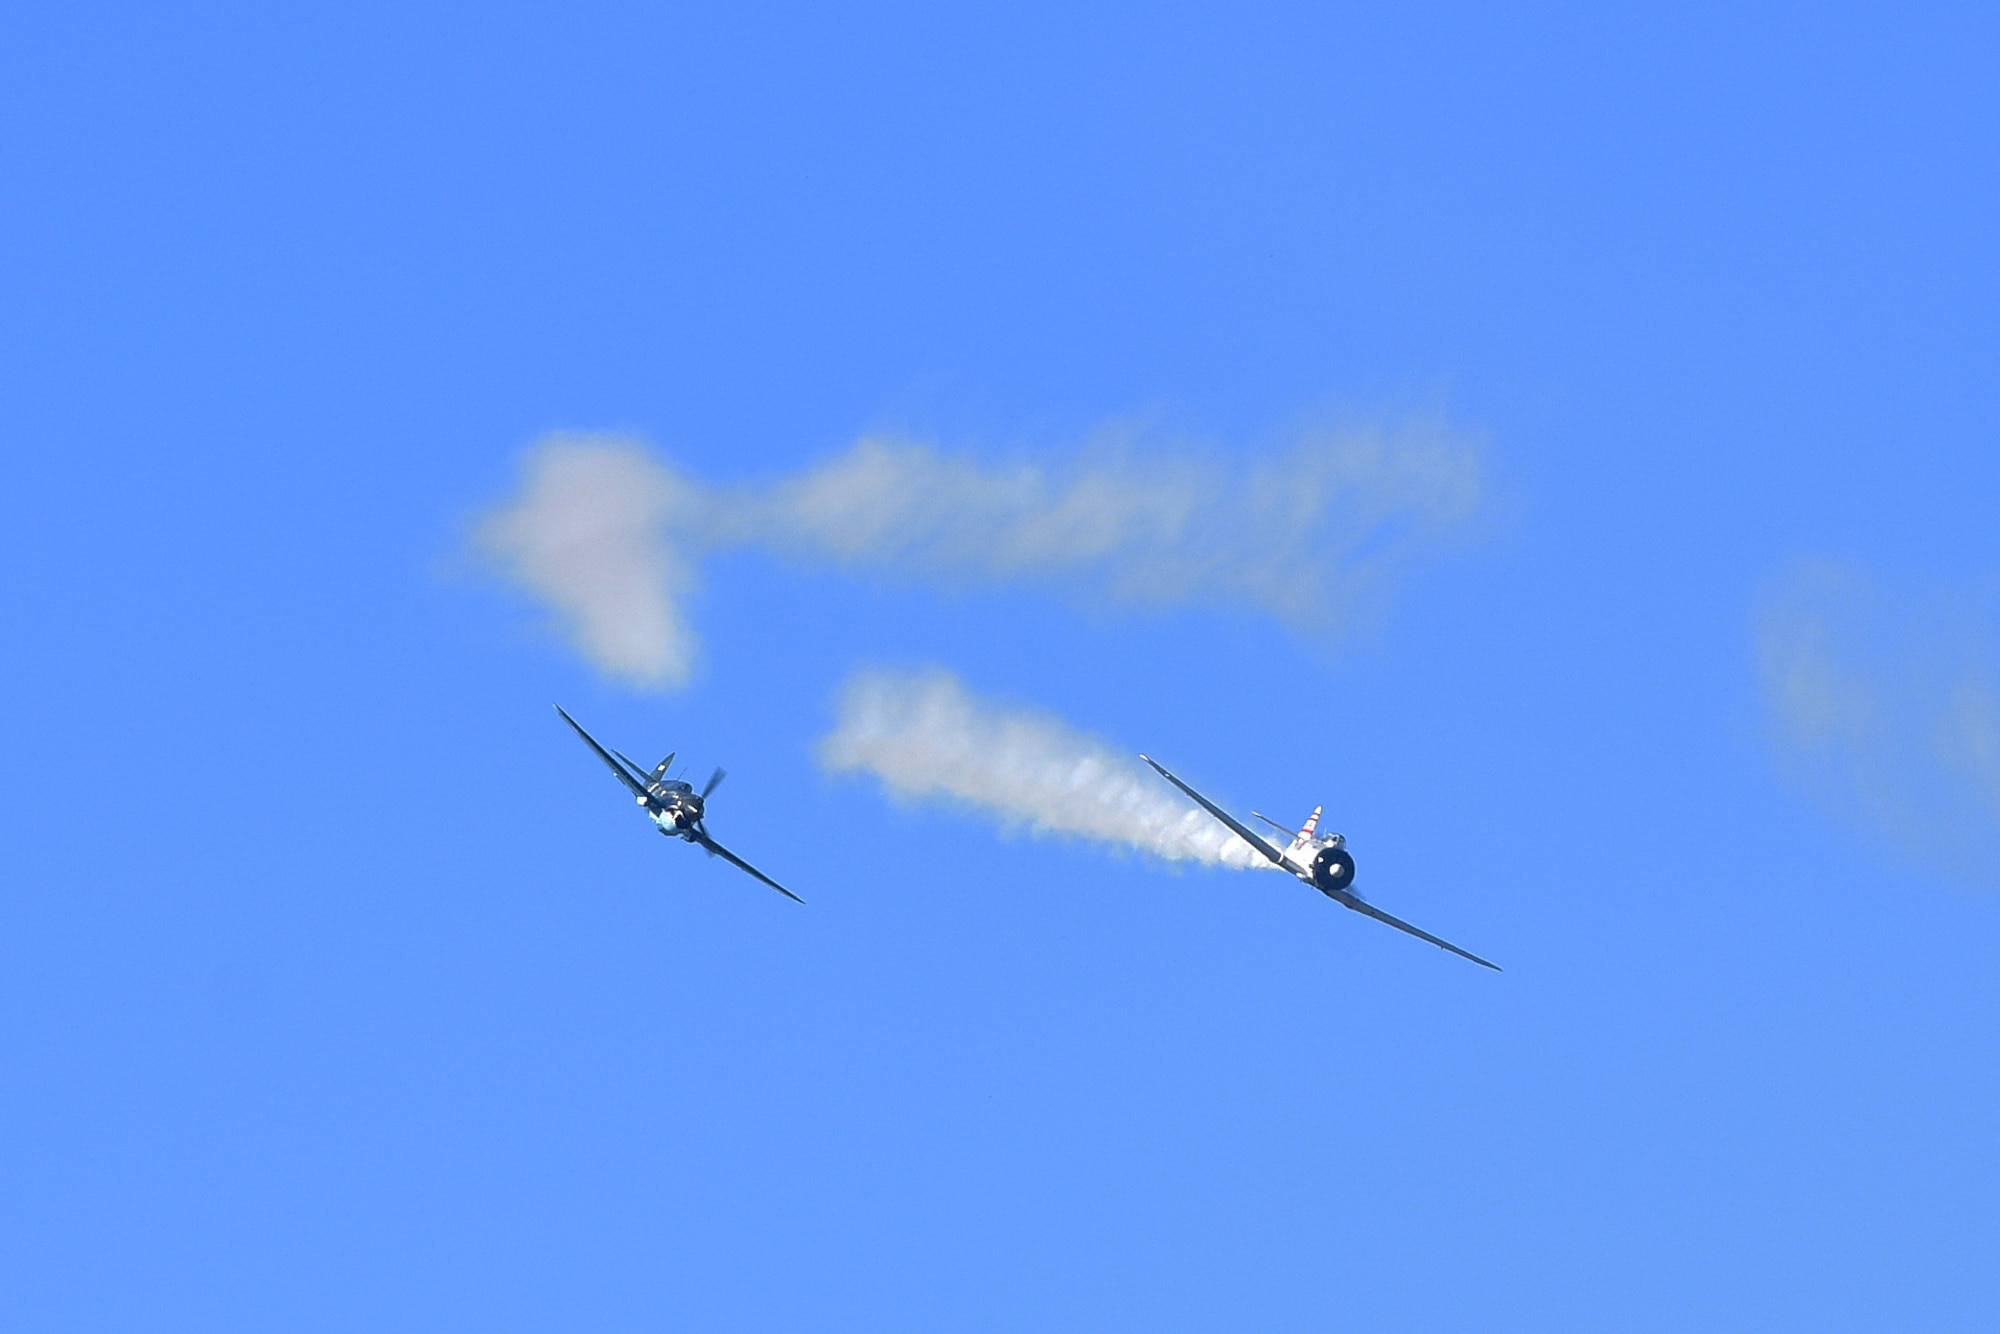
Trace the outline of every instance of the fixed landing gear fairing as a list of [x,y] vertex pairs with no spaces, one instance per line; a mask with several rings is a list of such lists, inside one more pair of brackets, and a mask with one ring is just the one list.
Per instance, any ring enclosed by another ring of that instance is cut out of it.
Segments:
[[1344,837],[1337,833],[1321,836],[1316,831],[1323,808],[1317,807],[1297,834],[1291,834],[1264,815],[1255,816],[1287,836],[1289,841],[1281,851],[1147,756],[1140,755],[1147,764],[1271,862],[1342,905],[1497,972],[1499,966],[1402,921],[1370,905],[1351,890],[1356,868],[1352,856],[1346,851]]
[[724,770],[717,768],[702,791],[697,794],[690,783],[666,775],[675,757],[672,752],[650,773],[617,752],[607,751],[557,704],[557,711],[635,796],[638,803],[663,835],[680,838],[724,859],[793,900],[803,902],[796,895],[715,841],[704,827],[705,801],[724,778]]

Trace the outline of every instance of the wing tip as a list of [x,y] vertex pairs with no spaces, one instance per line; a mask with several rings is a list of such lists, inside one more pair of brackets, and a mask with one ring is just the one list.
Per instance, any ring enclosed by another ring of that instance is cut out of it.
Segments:
[[1498,972],[1505,972],[1501,966],[1454,945],[1444,944],[1441,948],[1491,970]]

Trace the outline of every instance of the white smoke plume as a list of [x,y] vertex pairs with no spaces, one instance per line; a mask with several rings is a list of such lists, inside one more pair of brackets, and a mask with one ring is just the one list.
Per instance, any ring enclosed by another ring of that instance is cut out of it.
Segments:
[[820,760],[829,771],[872,773],[899,801],[947,801],[991,814],[1005,827],[1072,835],[1133,849],[1166,859],[1238,868],[1269,867],[1269,862],[1142,764],[1133,753],[1079,731],[1051,713],[1002,706],[973,696],[952,673],[935,670],[915,673],[861,672],[849,680],[840,696],[836,729],[821,741]]
[[678,688],[689,682],[696,664],[697,640],[680,609],[697,582],[693,562],[668,535],[667,518],[691,508],[684,483],[644,453],[622,443],[552,436],[531,457],[521,492],[510,505],[485,516],[472,535],[475,548],[518,585],[552,611],[576,648],[604,672],[643,688]]
[[1760,622],[1760,666],[1780,754],[1798,782],[1864,835],[1883,839],[1915,864],[1972,886],[2000,887],[2000,587],[1921,594],[1887,590],[1859,573],[1826,564],[1800,567],[1771,589]]
[[476,548],[522,589],[553,611],[584,655],[607,672],[645,688],[682,686],[694,668],[697,642],[683,611],[705,554],[729,549],[758,548],[783,559],[948,588],[1031,584],[1072,600],[1155,609],[1191,604],[1262,611],[1298,632],[1326,634],[1377,599],[1396,569],[1470,521],[1483,498],[1481,458],[1477,444],[1437,423],[1418,421],[1395,431],[1361,430],[1310,437],[1283,457],[1233,466],[1210,456],[1101,443],[1066,465],[991,465],[919,443],[872,437],[812,470],[758,484],[712,487],[692,480],[635,441],[614,437],[550,436],[529,452],[521,492],[483,520],[473,537]]

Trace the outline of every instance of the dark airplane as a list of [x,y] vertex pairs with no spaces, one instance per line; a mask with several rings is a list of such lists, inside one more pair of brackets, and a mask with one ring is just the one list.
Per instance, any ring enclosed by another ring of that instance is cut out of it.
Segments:
[[605,749],[557,704],[556,710],[630,791],[662,834],[702,846],[707,852],[722,858],[795,901],[804,902],[796,895],[715,841],[704,828],[705,801],[724,778],[724,771],[718,767],[698,795],[689,783],[666,775],[675,757],[672,752],[650,773],[622,755]]

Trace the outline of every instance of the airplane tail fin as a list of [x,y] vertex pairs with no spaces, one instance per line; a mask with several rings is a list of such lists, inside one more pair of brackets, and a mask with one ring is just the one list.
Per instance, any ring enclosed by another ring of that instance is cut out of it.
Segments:
[[1315,806],[1313,811],[1297,834],[1300,839],[1309,839],[1313,837],[1322,814],[1323,806]]

